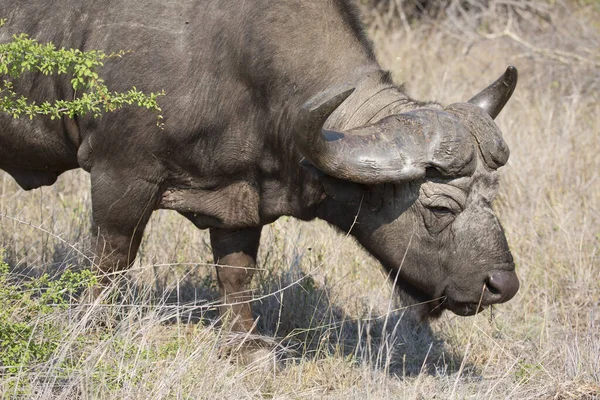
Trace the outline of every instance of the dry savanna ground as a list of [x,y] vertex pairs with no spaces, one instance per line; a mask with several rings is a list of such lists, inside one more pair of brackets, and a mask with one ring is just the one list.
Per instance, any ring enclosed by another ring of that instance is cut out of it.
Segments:
[[[501,193],[494,205],[505,228],[522,285],[514,300],[473,317],[458,317],[447,313],[428,327],[416,327],[403,319],[404,308],[397,304],[380,266],[351,239],[319,221],[307,223],[284,217],[264,230],[254,285],[260,332],[271,339],[280,360],[275,367],[265,349],[265,359],[237,360],[226,351],[252,338],[232,338],[218,327],[214,307],[217,297],[208,236],[172,212],[154,213],[128,284],[115,287],[120,293],[112,303],[40,307],[35,297],[0,291],[4,315],[0,329],[0,392],[4,397],[47,398],[233,398],[430,399],[435,398],[600,399],[600,1],[507,1],[469,2],[468,12],[456,1],[436,17],[415,17],[409,1],[390,1],[368,15],[370,30],[382,64],[418,99],[437,100],[445,104],[465,100],[498,76],[511,64],[519,67],[518,89],[497,121],[511,149],[511,160],[501,171]],[[9,176],[0,173],[0,247],[11,272],[2,279],[14,289],[32,290],[32,278],[46,272],[55,280],[68,268],[76,270],[89,266],[90,193],[88,175],[77,170],[62,175],[54,186],[27,192],[20,190]],[[12,353],[32,355],[12,366],[6,364]],[[65,302],[64,289],[54,301]]]

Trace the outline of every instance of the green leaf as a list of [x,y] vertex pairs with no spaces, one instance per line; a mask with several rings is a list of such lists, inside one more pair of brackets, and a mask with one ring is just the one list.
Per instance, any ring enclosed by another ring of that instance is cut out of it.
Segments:
[[[12,35],[12,42],[0,44],[0,74],[18,79],[26,72],[34,70],[46,75],[70,75],[69,81],[73,90],[78,95],[72,100],[57,100],[53,103],[46,101],[38,104],[13,91],[12,82],[5,79],[0,91],[4,96],[0,98],[0,112],[8,113],[15,119],[24,114],[32,118],[42,114],[54,119],[67,115],[71,117],[88,114],[98,117],[104,112],[112,112],[129,105],[136,105],[153,111],[157,116],[157,125],[162,126],[162,118],[157,100],[158,96],[165,96],[164,92],[147,94],[140,92],[134,87],[126,92],[111,92],[96,69],[105,65],[102,61],[107,58],[121,58],[130,52],[123,50],[109,54],[96,50],[84,52],[78,49],[57,48],[53,43],[40,44],[25,33]],[[6,19],[0,19],[0,27],[5,23]]]

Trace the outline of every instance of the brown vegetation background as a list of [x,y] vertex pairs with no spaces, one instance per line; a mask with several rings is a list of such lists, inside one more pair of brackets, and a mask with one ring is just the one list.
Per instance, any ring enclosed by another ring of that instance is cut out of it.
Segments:
[[[391,70],[396,82],[405,82],[412,97],[449,103],[464,101],[498,77],[509,64],[519,68],[519,87],[497,121],[512,152],[508,165],[501,169],[501,193],[494,205],[506,230],[522,285],[515,299],[477,316],[465,318],[447,314],[429,327],[416,327],[403,320],[405,310],[397,304],[379,265],[352,240],[317,220],[308,224],[284,217],[263,231],[258,269],[253,284],[260,331],[282,345],[283,367],[272,369],[270,357],[250,363],[233,362],[220,351],[228,337],[214,325],[216,288],[207,232],[199,231],[174,213],[159,211],[153,216],[131,277],[133,288],[111,307],[77,305],[52,315],[64,328],[64,338],[52,360],[15,377],[0,377],[0,391],[9,398],[16,382],[25,382],[33,388],[29,397],[48,398],[373,398],[429,399],[433,398],[600,399],[600,1],[491,0],[487,1],[363,0],[364,16],[383,67]],[[84,172],[74,171],[64,174],[54,186],[28,192],[21,191],[10,177],[0,172],[0,245],[14,272],[32,274],[47,271],[57,275],[66,268],[88,266],[90,211],[89,178]],[[65,375],[59,361],[77,355],[76,368]],[[92,326],[96,321],[104,321],[102,330]]]

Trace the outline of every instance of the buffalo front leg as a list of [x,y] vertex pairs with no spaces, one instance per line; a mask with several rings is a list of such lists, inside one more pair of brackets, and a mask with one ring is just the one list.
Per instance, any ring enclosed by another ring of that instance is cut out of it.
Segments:
[[230,318],[232,331],[250,332],[254,330],[254,322],[251,309],[251,303],[252,295],[249,291],[249,287],[256,265],[256,258],[260,239],[261,227],[234,230],[224,229],[211,229],[210,234],[212,249],[217,271],[218,281],[221,297],[220,315],[225,318]]
[[100,280],[103,286],[114,280],[118,273],[126,270],[134,261],[143,235],[144,229],[156,204],[158,185],[151,183],[146,180],[126,177],[127,173],[116,173],[119,171],[91,169],[92,195],[93,231],[96,240],[95,259],[95,265],[101,272]]

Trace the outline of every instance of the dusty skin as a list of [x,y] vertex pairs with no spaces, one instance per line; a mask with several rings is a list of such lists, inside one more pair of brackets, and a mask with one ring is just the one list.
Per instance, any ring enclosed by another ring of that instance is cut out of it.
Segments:
[[[501,226],[490,205],[497,193],[496,170],[506,164],[510,153],[494,121],[517,86],[517,69],[511,66],[495,82],[469,100],[445,106],[412,100],[379,64],[352,2],[342,0],[332,2],[288,0],[276,3],[263,0],[246,2],[185,0],[167,7],[160,1],[145,3],[141,14],[137,2],[114,1],[108,6],[85,1],[79,3],[34,1],[0,10],[0,15],[11,12],[6,31],[22,31],[42,41],[61,36],[60,46],[88,48],[123,48],[131,51],[122,63],[104,67],[106,85],[117,88],[133,84],[143,91],[168,93],[161,103],[164,130],[152,125],[153,115],[132,107],[99,119],[83,117],[68,123],[39,119],[24,121],[0,116],[0,165],[24,190],[50,184],[64,171],[79,167],[90,173],[95,262],[105,285],[110,285],[112,274],[128,270],[135,260],[148,220],[155,209],[173,209],[202,229],[208,228],[222,301],[221,316],[229,312],[233,331],[252,332],[255,323],[247,296],[255,268],[262,227],[285,215],[307,220],[319,218],[355,237],[384,267],[406,306],[412,306],[420,322],[440,316],[445,308],[465,317],[512,298],[520,288],[513,260]],[[64,94],[68,76],[45,79],[32,73],[16,87],[30,98],[75,96],[72,90]],[[321,27],[320,16],[327,15],[327,41],[311,37]],[[431,182],[439,183],[424,191],[420,187]]]

